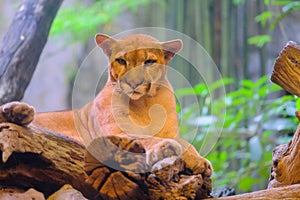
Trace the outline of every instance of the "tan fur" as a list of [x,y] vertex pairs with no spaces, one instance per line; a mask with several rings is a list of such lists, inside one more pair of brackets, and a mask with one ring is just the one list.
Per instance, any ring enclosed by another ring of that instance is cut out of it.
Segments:
[[200,156],[194,148],[185,141],[178,138],[178,123],[175,100],[172,88],[166,78],[166,69],[168,62],[181,48],[181,41],[178,40],[162,43],[151,37],[146,35],[130,35],[119,40],[114,39],[99,33],[96,37],[96,43],[104,52],[108,56],[110,61],[109,78],[105,86],[92,102],[80,109],[70,111],[43,113],[37,114],[32,124],[32,126],[64,134],[82,142],[87,143],[97,136],[112,135],[147,135],[165,138],[173,138],[177,140],[188,149],[184,154],[184,158],[189,166],[196,172],[202,173],[208,169],[207,175],[211,176],[211,168],[209,162]]
[[[155,128],[156,124],[165,120],[165,124],[153,136],[168,138],[173,138],[177,137],[178,131],[178,123],[174,96],[172,88],[165,77],[167,61],[172,57],[165,57],[165,51],[160,43],[150,36],[144,35],[131,35],[126,37],[119,41],[117,41],[104,35],[97,35],[102,38],[97,41],[99,45],[109,57],[111,64],[109,73],[110,77],[104,88],[97,96],[94,101],[89,103],[81,109],[75,110],[78,121],[88,121],[96,118],[96,122],[89,122],[92,124],[98,123],[101,134],[134,134],[130,130],[121,130],[117,124],[127,120],[130,124],[128,128],[132,125],[136,128],[145,131],[138,134],[144,135],[147,131],[153,133],[148,129]],[[62,112],[57,112],[37,114],[32,124],[34,126],[65,134],[77,139],[82,136],[77,133],[74,121],[74,111],[64,111]],[[120,87],[126,91],[126,87],[131,88],[124,82],[129,82],[135,85],[135,82],[147,82],[141,88],[138,94],[126,95],[122,92]],[[159,105],[163,114],[155,112],[151,118],[148,111],[155,105]],[[144,62],[149,59],[156,60],[156,63],[149,67],[143,67]],[[128,63],[126,66],[121,66],[114,59],[121,57]],[[93,119],[87,119],[84,113],[88,112],[94,115]],[[178,44],[177,51],[182,47],[180,41],[173,41]],[[102,45],[107,42],[111,42],[108,47]],[[149,81],[152,86],[147,86]],[[167,52],[175,54],[175,52]],[[115,81],[119,81],[118,85]],[[82,126],[79,122],[78,126]],[[149,127],[141,128],[149,125]],[[130,110],[126,111],[127,107]]]

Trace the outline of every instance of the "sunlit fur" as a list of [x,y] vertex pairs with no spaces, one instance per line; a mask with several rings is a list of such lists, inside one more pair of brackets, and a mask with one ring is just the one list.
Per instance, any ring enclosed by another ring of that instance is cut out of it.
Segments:
[[[149,140],[142,142],[147,151],[155,152],[161,147],[156,142],[155,137],[176,139],[182,145],[185,150],[182,157],[185,161],[188,168],[192,169],[193,173],[205,173],[208,177],[213,172],[210,163],[204,158],[200,156],[193,146],[178,137],[178,119],[176,109],[176,104],[173,90],[166,77],[166,70],[168,62],[181,48],[182,45],[180,40],[176,40],[162,43],[149,36],[136,34],[128,36],[118,40],[102,34],[97,34],[95,39],[97,44],[109,58],[110,64],[107,83],[94,100],[90,102],[81,108],[68,111],[42,113],[35,116],[32,126],[64,134],[88,145],[93,138],[110,135],[123,136],[135,134],[155,136],[149,144]],[[146,66],[145,62],[150,59],[155,61],[148,61],[152,65]],[[124,60],[115,60],[120,58]]]

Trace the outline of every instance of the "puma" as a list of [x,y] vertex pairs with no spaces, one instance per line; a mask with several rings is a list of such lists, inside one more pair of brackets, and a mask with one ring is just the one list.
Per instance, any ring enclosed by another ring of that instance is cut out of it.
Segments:
[[95,38],[96,43],[108,57],[110,63],[109,67],[108,80],[105,86],[93,100],[80,109],[65,111],[34,114],[33,108],[23,103],[14,102],[3,105],[0,117],[0,121],[7,121],[51,131],[61,133],[87,145],[94,138],[101,136],[133,136],[143,138],[144,135],[155,138],[170,138],[161,143],[152,142],[151,144],[146,140],[141,139],[146,149],[155,153],[160,148],[170,145],[174,147],[177,154],[182,154],[182,158],[186,163],[186,167],[190,169],[195,174],[203,174],[210,177],[212,173],[212,168],[210,162],[204,158],[200,156],[193,146],[179,137],[178,119],[176,109],[176,104],[173,90],[166,76],[167,65],[170,59],[182,48],[182,44],[181,40],[176,40],[165,42],[160,42],[148,35],[136,34],[129,35],[118,40],[103,34],[97,34]]

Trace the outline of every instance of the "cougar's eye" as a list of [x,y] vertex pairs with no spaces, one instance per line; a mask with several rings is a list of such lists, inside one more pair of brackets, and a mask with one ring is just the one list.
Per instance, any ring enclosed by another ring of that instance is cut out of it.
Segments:
[[144,65],[149,66],[157,62],[157,60],[149,59],[145,61],[144,64]]
[[116,61],[121,65],[126,65],[126,60],[125,60],[121,58],[117,58]]

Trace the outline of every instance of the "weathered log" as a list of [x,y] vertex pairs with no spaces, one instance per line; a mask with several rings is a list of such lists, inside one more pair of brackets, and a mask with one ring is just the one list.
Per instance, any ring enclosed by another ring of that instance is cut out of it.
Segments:
[[47,40],[49,31],[53,20],[63,0],[25,0],[20,3],[19,8],[14,17],[8,31],[4,37],[0,47],[0,104],[1,104],[15,100],[21,100],[25,91],[30,81],[39,59],[42,51]]
[[300,199],[300,184],[295,184],[297,185],[293,185],[282,187],[258,191],[249,193],[242,194],[228,197],[214,198],[210,198],[209,200],[257,200],[270,200],[268,199],[277,200],[296,200]]
[[92,197],[96,194],[94,190],[89,184],[85,182],[87,176],[83,168],[84,162],[84,146],[76,142],[58,135],[48,133],[37,130],[24,127],[9,123],[2,123],[0,126],[0,149],[2,154],[2,158],[0,162],[0,185],[3,187],[9,187],[13,186],[22,189],[26,189],[33,188],[44,193],[47,196],[58,190],[63,185],[70,183],[75,188],[82,192],[87,197]]
[[270,181],[268,185],[268,188],[272,188],[290,185],[300,183],[300,153],[299,155],[300,149],[300,126],[299,126],[294,135],[291,141],[287,144],[281,145],[277,147],[273,150],[272,168],[271,170]]
[[[211,179],[203,174],[192,175],[185,168],[185,162],[177,156],[167,156],[151,166],[146,165],[147,151],[140,142],[139,138],[131,137],[110,136],[105,138],[97,138],[87,147],[86,156],[85,169],[88,174],[87,182],[91,184],[98,191],[101,198],[106,199],[149,199],[153,200],[166,199],[200,199],[209,197],[211,189]],[[148,140],[165,140],[162,138],[147,137],[149,138],[143,138],[143,141]],[[172,149],[165,149],[169,154]]]
[[[211,189],[211,182],[210,177],[206,177],[202,174],[194,175],[185,169],[185,162],[176,156],[169,156],[158,161],[152,166],[148,166],[145,161],[147,153],[143,146],[137,138],[110,136],[111,137],[98,138],[93,141],[86,150],[84,146],[74,141],[59,134],[51,133],[10,123],[0,123],[0,148],[2,155],[2,159],[0,162],[0,185],[5,188],[18,188],[24,191],[32,188],[43,193],[45,197],[53,198],[57,195],[77,195],[79,199],[151,199],[199,199],[208,197]],[[55,194],[50,196],[52,194],[65,184],[70,184],[75,190],[68,188],[63,188]],[[94,158],[96,148],[100,154],[102,159]],[[104,149],[111,150],[110,144],[115,148],[112,152]],[[155,140],[165,140],[160,137]],[[164,149],[169,153],[171,149]],[[80,196],[80,191],[84,196]],[[147,139],[151,140],[151,136]]]
[[[267,188],[272,188],[300,183],[300,157],[299,153],[300,149],[300,125],[298,128],[289,144],[281,145],[277,147],[273,150],[272,168],[271,170],[270,181]],[[272,81],[291,93],[296,95],[300,98],[300,47],[296,43],[289,41],[281,52],[279,56],[274,64],[274,69],[271,78]],[[298,110],[295,115],[300,119],[300,114]]]
[[284,48],[280,53],[274,64],[274,68],[272,73],[271,78],[272,81],[280,86],[287,91],[300,97],[300,46],[295,43],[295,42],[289,41]]

